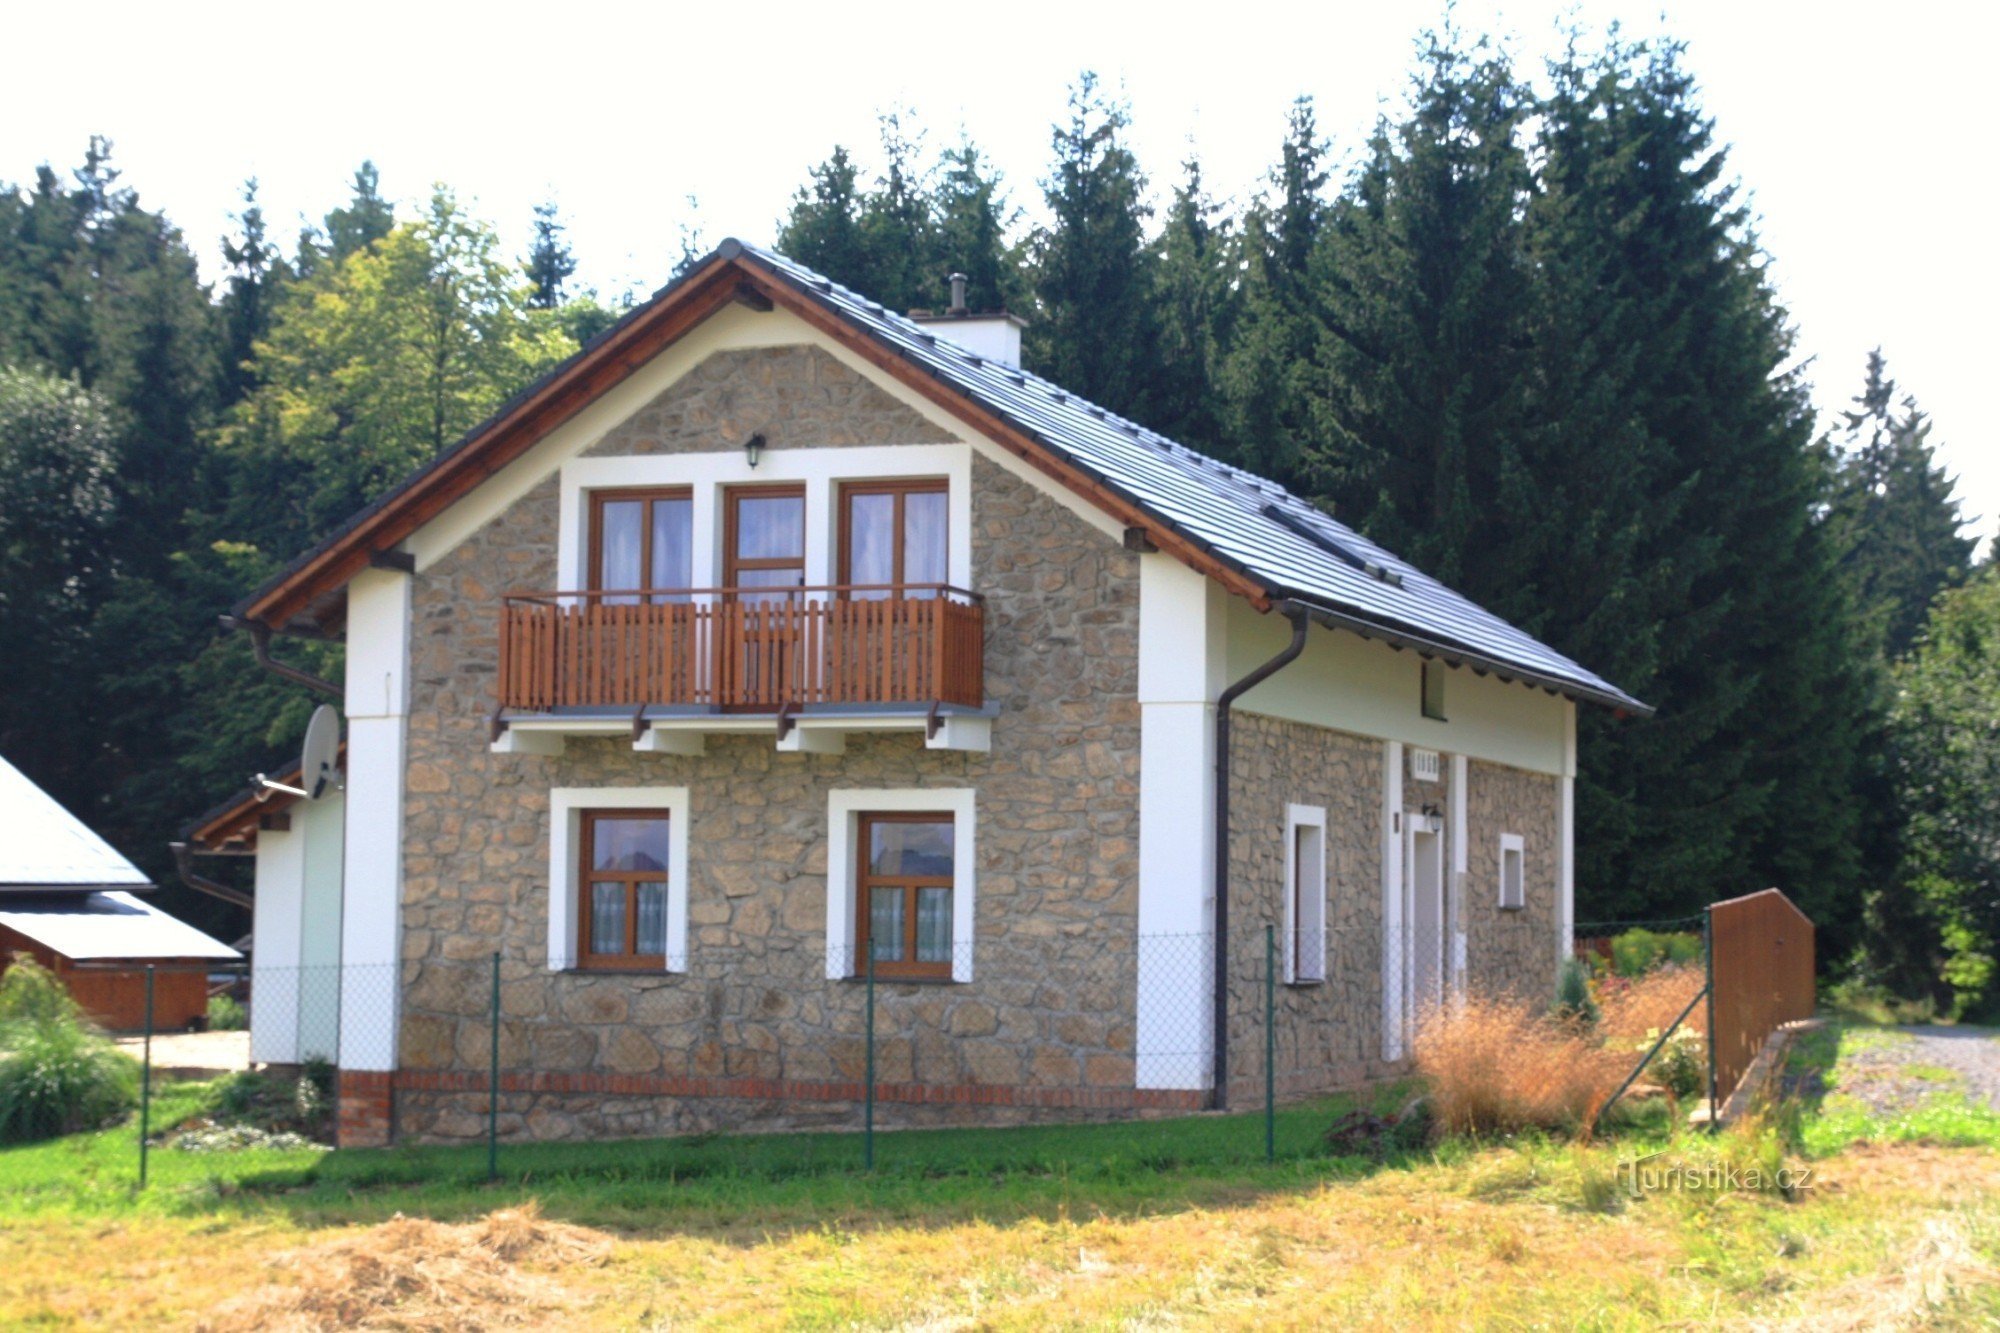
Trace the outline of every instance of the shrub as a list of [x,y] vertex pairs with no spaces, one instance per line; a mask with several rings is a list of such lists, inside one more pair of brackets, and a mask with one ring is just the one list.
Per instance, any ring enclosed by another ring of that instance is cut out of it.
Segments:
[[241,1003],[226,993],[218,993],[209,998],[206,1015],[207,1028],[212,1031],[238,1031],[246,1029],[248,1025],[247,1011]]
[[1611,943],[1611,972],[1618,977],[1635,978],[1661,965],[1682,965],[1698,961],[1701,957],[1702,944],[1700,935],[1685,932],[1665,933],[1635,927],[1612,938]]
[[1586,1124],[1630,1069],[1636,1057],[1604,1047],[1590,1030],[1575,1022],[1543,1014],[1525,1002],[1476,998],[1431,1012],[1419,1028],[1412,1049],[1416,1071],[1427,1081],[1434,1132],[1441,1134],[1481,1134],[1536,1129],[1572,1129]]
[[1564,959],[1559,972],[1553,1011],[1557,1017],[1586,1026],[1595,1025],[1599,1018],[1599,1008],[1592,994],[1588,970],[1582,961],[1572,956]]
[[119,1119],[137,1103],[138,1063],[122,1053],[89,1024],[57,978],[25,956],[18,954],[0,981],[0,1143],[21,1143],[100,1128]]
[[190,1124],[187,1128],[243,1129],[272,1134],[290,1134],[330,1141],[333,1129],[332,1102],[325,1083],[314,1068],[308,1067],[299,1077],[291,1078],[258,1071],[240,1071],[221,1081],[215,1107],[206,1122]]
[[[1677,1019],[1704,986],[1702,972],[1689,966],[1668,966],[1631,980],[1608,977],[1599,990],[1600,1026],[1609,1041],[1630,1043],[1652,1032],[1655,1038]],[[1689,1015],[1685,1027],[1700,1035],[1706,1033],[1706,1005],[1697,1003]]]

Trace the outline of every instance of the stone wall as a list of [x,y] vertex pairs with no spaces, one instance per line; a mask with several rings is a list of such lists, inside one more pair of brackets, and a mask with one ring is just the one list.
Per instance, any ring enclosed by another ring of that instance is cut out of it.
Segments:
[[1329,889],[1326,982],[1277,986],[1276,991],[1280,1093],[1298,1095],[1354,1085],[1387,1073],[1380,1051],[1382,742],[1328,729],[1239,711],[1233,719],[1231,757],[1231,1101],[1261,1095],[1264,1065],[1263,1024],[1266,925],[1274,927],[1284,950],[1288,804],[1325,807]]
[[[1557,963],[1560,786],[1558,778],[1474,760],[1469,763],[1467,825],[1469,857],[1463,917],[1468,937],[1468,990],[1482,994],[1510,994],[1537,1001],[1553,998]],[[1524,907],[1504,910],[1499,907],[1500,834],[1515,833],[1524,839]]]
[[[499,593],[555,584],[557,487],[551,478],[416,580],[406,824],[400,1134],[449,1139],[482,1133],[486,1097],[465,1082],[487,1068],[490,954],[502,953],[503,1134],[544,1139],[855,1122],[846,1085],[862,1077],[863,985],[825,977],[827,793],[836,787],[976,787],[977,795],[976,979],[967,985],[882,985],[877,1010],[878,1077],[884,1081],[1027,1091],[1006,1108],[980,1108],[981,1120],[1090,1108],[1131,1089],[1137,872],[1137,558],[1004,468],[974,458],[972,584],[987,596],[986,695],[997,708],[990,755],[926,750],[920,733],[851,736],[844,756],[776,753],[772,736],[711,736],[702,758],[636,754],[624,738],[571,739],[560,758],[489,752]],[[689,791],[689,957],[685,975],[609,975],[547,970],[551,787],[685,784]],[[767,435],[769,475],[783,478],[785,448],[935,441],[937,429],[821,351],[788,348],[716,354],[611,435],[597,452],[734,450],[752,430]],[[953,1118],[966,1108],[913,1102],[884,1107],[884,1124]]]

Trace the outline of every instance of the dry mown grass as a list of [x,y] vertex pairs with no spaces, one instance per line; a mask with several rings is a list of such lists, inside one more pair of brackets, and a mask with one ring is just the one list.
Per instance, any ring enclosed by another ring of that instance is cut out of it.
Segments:
[[545,1324],[565,1303],[566,1288],[547,1275],[554,1270],[596,1267],[610,1257],[610,1237],[589,1229],[547,1221],[532,1200],[521,1207],[494,1212],[478,1222],[454,1225],[401,1216],[369,1229],[304,1246],[272,1261],[277,1274],[270,1282],[222,1305],[201,1327],[216,1333],[364,1328],[388,1328],[426,1332]]

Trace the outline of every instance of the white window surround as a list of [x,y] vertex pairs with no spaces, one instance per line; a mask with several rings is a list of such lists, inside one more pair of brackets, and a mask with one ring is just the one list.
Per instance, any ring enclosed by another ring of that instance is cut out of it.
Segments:
[[1525,908],[1525,844],[1522,835],[1503,832],[1500,836],[1498,893],[1498,906],[1503,909],[1513,910]]
[[860,815],[876,813],[931,813],[952,815],[954,823],[953,953],[952,982],[970,982],[973,978],[972,943],[975,905],[975,790],[971,788],[907,788],[899,789],[835,789],[828,796],[826,975],[830,980],[854,977],[857,914],[858,822]]
[[577,590],[587,582],[588,492],[601,489],[682,486],[692,490],[692,583],[700,589],[719,586],[722,567],[722,495],[725,487],[803,483],[806,493],[806,585],[821,586],[837,582],[839,527],[836,498],[840,485],[847,482],[944,477],[948,486],[947,582],[970,588],[972,559],[971,466],[973,447],[965,443],[898,446],[767,449],[753,470],[742,449],[709,453],[574,457],[561,466],[558,571],[558,591]]
[[548,968],[553,971],[574,970],[578,965],[579,895],[582,887],[578,879],[582,817],[585,812],[612,810],[666,810],[670,824],[665,972],[687,970],[689,893],[688,850],[690,837],[689,788],[680,786],[553,788],[550,793],[550,828]]
[[[1331,879],[1327,840],[1327,813],[1324,807],[1293,804],[1287,806],[1285,837],[1284,922],[1284,980],[1286,984],[1319,984],[1327,980],[1327,903]],[[1301,921],[1299,911],[1299,829],[1315,829],[1317,846],[1317,884],[1305,887],[1318,890],[1313,897],[1316,909],[1307,911]]]

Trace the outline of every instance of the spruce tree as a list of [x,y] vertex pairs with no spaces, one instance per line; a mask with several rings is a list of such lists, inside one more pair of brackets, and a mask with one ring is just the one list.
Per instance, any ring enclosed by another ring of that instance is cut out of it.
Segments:
[[576,271],[577,263],[564,235],[566,229],[559,219],[557,206],[552,200],[536,206],[534,212],[533,237],[529,254],[523,259],[523,268],[531,288],[529,306],[544,311],[557,309],[564,304],[564,284]]
[[222,333],[221,406],[233,404],[254,386],[253,357],[256,343],[267,334],[277,291],[290,274],[279,248],[268,239],[264,216],[257,200],[258,182],[254,176],[243,185],[243,210],[236,215],[238,233],[221,241],[226,271],[218,304]]
[[906,128],[907,112],[889,111],[878,117],[884,168],[875,188],[864,197],[860,219],[860,232],[871,276],[862,293],[894,312],[945,305],[946,275],[936,249],[936,230],[928,168],[923,165],[921,136]]
[[776,242],[779,252],[843,285],[865,294],[878,281],[862,226],[863,203],[858,170],[846,148],[837,144],[827,160],[809,169],[809,182],[795,193],[788,216],[780,225]]
[[1964,533],[1968,522],[1954,493],[1954,481],[1937,462],[1929,438],[1933,423],[1910,396],[1899,397],[1879,348],[1869,354],[1864,385],[1837,436],[1828,441],[1834,475],[1828,522],[1842,553],[1842,560],[1880,652],[1890,660],[1901,658],[1913,643],[1937,594],[1964,581],[1971,569],[1975,540]]
[[1224,209],[1205,191],[1199,159],[1191,155],[1183,164],[1183,179],[1175,190],[1160,236],[1155,241],[1160,343],[1154,374],[1152,417],[1146,424],[1188,445],[1208,451],[1217,451],[1222,441],[1221,360],[1232,339],[1241,297],[1236,278],[1238,243]]
[[967,277],[967,302],[974,311],[1008,310],[1025,314],[1027,299],[1019,266],[1015,262],[1006,234],[1015,214],[1005,201],[998,174],[988,168],[978,148],[968,139],[964,139],[943,154],[931,205],[936,224],[936,259],[945,272],[963,272]]
[[1522,429],[1528,366],[1522,328],[1530,277],[1523,253],[1522,214],[1532,182],[1520,137],[1527,97],[1503,57],[1448,32],[1427,34],[1405,122],[1378,126],[1351,194],[1315,255],[1317,347],[1307,406],[1317,435],[1315,452],[1300,463],[1310,488],[1334,500],[1342,516],[1442,581],[1463,588],[1474,582],[1495,516],[1490,502]]
[[1033,239],[1034,288],[1038,301],[1038,320],[1028,331],[1028,352],[1037,370],[1074,392],[1126,416],[1145,421],[1153,415],[1151,360],[1157,345],[1154,260],[1146,241],[1145,179],[1124,140],[1129,111],[1123,101],[1105,96],[1094,73],[1085,72],[1071,90],[1067,118],[1053,128],[1054,162],[1042,185],[1051,221]]
[[1312,98],[1301,96],[1293,102],[1279,161],[1270,174],[1270,192],[1256,201],[1246,215],[1240,283],[1240,316],[1226,335],[1227,354],[1218,374],[1226,457],[1295,488],[1309,490],[1316,484],[1302,466],[1312,450],[1314,431],[1308,397],[1317,328],[1316,293],[1311,268],[1331,211],[1326,199],[1328,146],[1318,130]]

